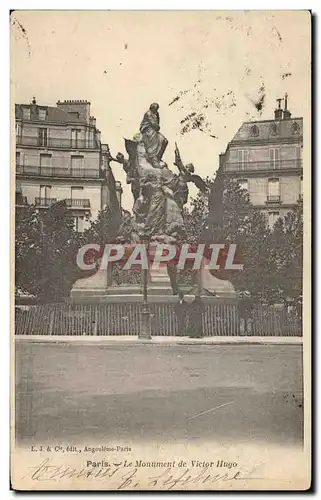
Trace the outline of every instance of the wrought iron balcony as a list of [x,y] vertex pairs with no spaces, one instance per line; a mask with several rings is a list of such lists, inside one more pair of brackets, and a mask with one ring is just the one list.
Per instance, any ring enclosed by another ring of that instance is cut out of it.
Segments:
[[88,199],[81,199],[71,198],[65,200],[66,202],[67,207],[71,208],[86,209],[90,209],[90,200]]
[[16,140],[16,144],[20,146],[30,146],[51,148],[72,149],[100,149],[99,144],[93,139],[90,140],[86,139],[57,138],[46,137],[29,136],[17,136]]
[[69,167],[48,167],[28,165],[16,165],[16,175],[39,176],[49,177],[80,178],[87,178],[89,179],[102,177],[102,171],[98,169],[68,168]]
[[267,198],[267,202],[271,203],[275,203],[280,202],[280,195],[268,195]]
[[55,203],[57,202],[57,198],[50,198],[40,197],[36,197],[35,200],[35,204],[36,206],[45,207],[49,207]]
[[[66,203],[67,208],[78,209],[82,209],[89,210],[90,208],[90,200],[85,198],[83,199],[70,198],[64,200]],[[56,198],[35,197],[35,205],[40,207],[44,207],[47,208],[56,203],[59,201],[61,201]]]
[[223,168],[223,172],[236,172],[263,171],[268,171],[294,169],[298,169],[302,168],[302,159],[294,159],[292,160],[266,161],[252,162],[226,162]]

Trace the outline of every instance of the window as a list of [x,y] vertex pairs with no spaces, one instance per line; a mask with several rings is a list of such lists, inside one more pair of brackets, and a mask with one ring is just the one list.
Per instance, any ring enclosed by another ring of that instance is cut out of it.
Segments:
[[28,120],[30,120],[30,110],[29,106],[27,109],[27,107],[23,107],[23,119]]
[[20,165],[20,152],[16,152],[16,165]]
[[280,149],[278,148],[272,148],[269,150],[270,162],[270,168],[275,169],[280,168]]
[[74,225],[75,231],[79,232],[83,232],[84,228],[84,217],[82,216],[76,216],[78,217],[74,217]]
[[43,109],[39,108],[39,120],[46,120],[46,109]]
[[51,155],[49,154],[40,154],[40,167],[50,167],[51,165]]
[[16,137],[18,140],[21,134],[21,124],[17,122],[16,125],[15,129],[16,135]]
[[275,136],[279,134],[279,130],[277,125],[276,124],[272,124],[270,128],[270,135]]
[[238,150],[238,156],[239,170],[242,170],[246,168],[246,165],[248,161],[248,150]]
[[239,187],[244,190],[248,191],[248,180],[246,179],[240,179],[239,182]]
[[279,179],[269,179],[268,182],[268,201],[272,202],[276,202],[280,201],[280,188]]
[[83,169],[84,161],[84,157],[82,156],[71,156],[71,166],[72,170],[78,170]]
[[80,147],[80,133],[81,131],[77,129],[72,129],[71,132],[71,146],[72,148],[76,148]]
[[40,195],[39,195],[41,199],[45,200],[49,200],[50,199],[51,191],[51,186],[49,185],[40,185]]
[[300,130],[300,127],[298,123],[297,122],[293,122],[292,127],[292,134],[296,135],[299,134]]
[[38,142],[39,146],[47,146],[48,144],[48,132],[46,128],[39,128],[38,131]]
[[255,137],[259,136],[259,128],[255,125],[251,127],[250,132],[251,137]]
[[279,212],[275,211],[268,213],[268,222],[271,229],[273,228],[276,222],[279,218]]

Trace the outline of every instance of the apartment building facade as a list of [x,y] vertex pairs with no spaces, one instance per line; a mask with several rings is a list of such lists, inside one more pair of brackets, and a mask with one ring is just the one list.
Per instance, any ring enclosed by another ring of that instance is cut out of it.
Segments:
[[[247,190],[252,204],[259,209],[266,215],[267,222],[271,228],[278,218],[283,216],[303,200],[303,167],[302,163],[303,141],[303,118],[293,118],[288,108],[288,98],[287,93],[284,99],[277,99],[277,107],[274,112],[274,119],[243,123],[227,147],[225,153],[220,155],[220,174],[223,179],[228,177],[237,179],[241,187]],[[284,109],[282,109],[282,101],[284,101]]]
[[107,144],[101,144],[100,132],[96,125],[96,119],[90,115],[90,102],[76,100],[58,101],[56,107],[38,105],[34,97],[30,104],[16,104],[15,108],[16,138],[16,177],[19,204],[34,204],[41,210],[60,200],[66,200],[66,204],[75,222],[75,228],[79,231],[83,231],[105,206],[110,206],[120,210],[122,189],[120,183],[115,181],[113,174],[109,165],[109,149]]

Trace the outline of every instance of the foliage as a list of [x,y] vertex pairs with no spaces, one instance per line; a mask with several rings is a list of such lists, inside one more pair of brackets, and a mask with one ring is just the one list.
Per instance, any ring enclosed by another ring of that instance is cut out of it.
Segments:
[[[236,180],[228,180],[222,184],[220,177],[214,179],[206,179],[210,194],[199,192],[184,211],[184,217],[187,236],[186,241],[193,245],[200,243],[215,243],[236,244],[238,249],[235,261],[244,263],[243,271],[218,270],[213,272],[218,278],[231,281],[237,291],[248,291],[253,302],[272,304],[277,303],[292,303],[300,315],[302,304],[302,280],[303,234],[302,208],[300,204],[283,218],[278,220],[272,230],[268,228],[265,216],[250,203],[248,193],[240,188]],[[16,267],[16,291],[35,295],[40,302],[55,302],[69,296],[70,290],[74,282],[85,275],[76,266],[76,256],[79,248],[86,243],[97,243],[101,245],[117,240],[124,243],[130,243],[133,226],[133,216],[127,211],[123,215],[118,229],[112,212],[107,208],[99,212],[97,219],[91,222],[90,226],[83,234],[75,232],[73,220],[64,202],[59,202],[47,209],[40,210],[33,205],[16,211],[16,234],[15,245]],[[120,265],[113,265],[113,282],[118,283],[139,284],[141,280],[141,270],[121,271]],[[194,280],[194,272],[188,267],[177,275],[178,285],[192,285]]]
[[93,221],[91,221],[90,227],[83,232],[82,238],[84,243],[95,243],[103,246],[109,242],[113,241],[115,239],[117,232],[114,219],[113,214],[109,207],[107,207],[99,211],[97,218]]
[[[235,261],[242,262],[244,266],[242,271],[221,270],[214,273],[219,278],[231,281],[237,291],[249,291],[253,302],[272,304],[285,302],[289,297],[296,301],[302,294],[302,246],[303,242],[302,231],[302,210],[299,205],[294,211],[288,212],[284,219],[279,219],[272,230],[268,227],[265,215],[252,205],[246,190],[241,189],[237,181],[232,179],[227,179],[222,186],[221,198],[216,201],[212,199],[210,203],[210,210],[205,240],[217,243],[236,244],[238,250]],[[217,203],[222,203],[220,225],[215,213],[218,209]]]
[[74,229],[74,223],[64,202],[59,202],[47,209],[40,211],[33,205],[21,210],[17,209],[16,218],[16,239],[15,244],[16,266],[15,281],[16,291],[34,295],[41,303],[58,301],[67,296],[73,283],[78,278],[78,270],[76,264],[76,256],[80,243],[80,236]]
[[301,315],[302,299],[303,263],[303,218],[302,205],[299,203],[295,209],[287,213],[285,217],[280,219],[275,223],[273,231],[270,236],[270,258],[273,263],[275,276],[274,281],[277,289],[282,300],[293,304],[298,313]]

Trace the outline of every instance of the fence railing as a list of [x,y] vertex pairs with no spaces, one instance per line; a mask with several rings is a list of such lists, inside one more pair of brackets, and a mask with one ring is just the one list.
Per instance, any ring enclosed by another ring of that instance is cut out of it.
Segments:
[[268,195],[267,198],[267,202],[280,202],[280,195]]
[[98,169],[73,168],[63,167],[47,167],[32,165],[20,165],[16,164],[16,174],[19,175],[37,176],[52,177],[59,177],[94,178],[98,178],[102,176],[102,172]]
[[302,168],[302,159],[294,159],[292,160],[287,160],[265,161],[261,161],[235,162],[227,162],[224,166],[223,171],[228,172],[264,171],[288,169],[295,169]]
[[67,207],[74,208],[90,208],[90,199],[83,198],[83,199],[70,198],[65,200],[66,202]]
[[52,198],[36,197],[35,200],[35,205],[38,206],[44,207],[48,207],[56,203],[57,202],[57,198]]
[[[15,335],[68,335],[72,336],[87,335],[138,335],[140,327],[142,303],[111,303],[109,304],[56,304],[37,306],[30,306],[27,310],[16,307],[15,322]],[[217,336],[251,335],[256,336],[302,336],[302,322],[294,313],[289,313],[286,308],[279,308],[260,306],[253,309],[252,313],[249,317],[244,318],[237,305],[231,303],[206,304],[202,319],[203,333],[204,337]],[[173,336],[178,335],[177,318],[174,310],[175,304],[162,303],[158,304],[150,304],[151,320],[152,336]],[[189,330],[187,325],[186,332],[187,336]]]
[[26,146],[49,147],[55,147],[65,149],[99,149],[100,147],[98,143],[94,140],[83,139],[59,138],[44,137],[32,136],[20,136],[22,137],[17,137],[16,141],[17,145]]

